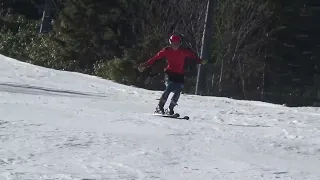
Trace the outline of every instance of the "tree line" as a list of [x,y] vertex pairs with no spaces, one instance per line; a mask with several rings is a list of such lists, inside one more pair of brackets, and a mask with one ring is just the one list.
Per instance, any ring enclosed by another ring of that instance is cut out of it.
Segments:
[[[184,35],[184,45],[199,54],[201,47],[201,41],[205,20],[207,0],[164,0],[160,1],[152,0],[115,0],[111,1],[103,0],[73,0],[65,1],[55,0],[52,19],[52,30],[48,33],[38,33],[41,21],[41,11],[38,7],[43,7],[43,1],[30,0],[22,2],[4,1],[0,7],[0,53],[23,61],[42,66],[62,70],[79,72],[98,76],[121,83],[148,89],[159,90],[163,89],[163,68],[165,64],[165,59],[142,74],[137,70],[137,66],[152,56],[162,48],[168,45],[168,39],[172,32],[178,32]],[[214,29],[211,46],[211,54],[207,67],[207,78],[205,95],[226,97],[249,100],[257,100],[294,106],[315,106],[319,105],[320,91],[319,73],[320,63],[320,37],[318,33],[320,29],[320,2],[313,0],[285,0],[281,1],[271,0],[216,0],[213,23]],[[197,71],[194,64],[190,63],[186,66],[186,87],[183,92],[193,94],[195,90],[196,77]]]

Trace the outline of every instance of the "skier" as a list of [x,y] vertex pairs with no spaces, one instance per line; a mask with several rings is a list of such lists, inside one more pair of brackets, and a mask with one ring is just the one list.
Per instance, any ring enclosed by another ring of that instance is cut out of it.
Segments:
[[[165,73],[165,82],[166,88],[160,98],[158,105],[156,109],[156,113],[174,115],[174,107],[176,106],[180,96],[181,92],[184,87],[184,70],[185,58],[188,57],[195,59],[198,64],[204,62],[191,51],[180,47],[181,43],[181,35],[172,35],[169,40],[170,46],[164,48],[153,57],[147,61],[139,65],[139,71],[142,72],[145,68],[153,65],[156,61],[161,59],[166,58],[168,64],[164,71]],[[167,101],[168,97],[171,92],[175,93],[172,97],[169,107],[169,112],[164,110],[164,106]]]

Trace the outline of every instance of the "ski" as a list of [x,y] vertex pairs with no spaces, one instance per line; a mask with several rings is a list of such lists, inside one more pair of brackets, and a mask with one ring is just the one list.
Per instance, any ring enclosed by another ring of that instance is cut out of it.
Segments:
[[180,117],[180,114],[178,113],[176,113],[172,115],[164,114],[154,113],[153,115],[162,117],[171,118],[178,119],[182,119],[189,120],[189,116]]

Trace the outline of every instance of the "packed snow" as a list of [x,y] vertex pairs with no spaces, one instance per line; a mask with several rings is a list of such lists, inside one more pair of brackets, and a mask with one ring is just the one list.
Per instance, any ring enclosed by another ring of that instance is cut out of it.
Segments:
[[291,180],[320,180],[320,109],[312,107],[291,108],[279,105],[254,101],[242,101],[225,98],[207,97],[183,94],[176,109],[182,116],[188,115],[191,120],[181,120],[152,116],[161,91],[153,91],[122,85],[97,77],[77,73],[54,70],[29,64],[0,55],[0,180],[36,180],[40,179],[51,180],[208,180],[268,180],[272,179]]

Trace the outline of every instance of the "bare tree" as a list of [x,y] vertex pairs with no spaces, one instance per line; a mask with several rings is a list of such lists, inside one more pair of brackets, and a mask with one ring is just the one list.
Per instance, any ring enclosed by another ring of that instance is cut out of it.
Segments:
[[[166,1],[146,0],[142,0],[140,3],[140,14],[136,20],[141,28],[141,33],[144,35],[156,35],[166,40],[169,35],[174,31],[180,32],[189,37],[191,43],[198,52],[201,45],[201,33],[203,29],[205,10],[206,0],[187,0],[183,1],[175,0]],[[163,42],[167,44],[167,41]]]
[[[264,71],[264,63],[265,51],[263,50],[264,46],[268,41],[270,30],[268,27],[269,21],[272,16],[272,10],[266,0],[220,0],[216,10],[216,39],[218,42],[218,55],[217,60],[220,65],[220,72],[218,84],[218,88],[221,92],[224,88],[230,89],[230,84],[234,86],[241,85],[241,88],[244,98],[248,98],[247,90],[248,82],[255,78],[262,78],[257,76],[257,74]],[[262,79],[260,84],[263,84]]]

